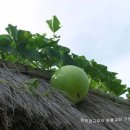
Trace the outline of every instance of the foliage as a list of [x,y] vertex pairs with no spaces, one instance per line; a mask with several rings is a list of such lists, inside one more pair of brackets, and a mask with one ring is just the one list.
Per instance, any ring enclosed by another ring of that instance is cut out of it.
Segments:
[[107,67],[103,65],[97,63],[96,61],[92,60],[91,61],[87,60],[85,56],[79,56],[71,52],[69,48],[59,45],[58,42],[60,37],[55,35],[56,32],[61,28],[60,23],[60,22],[56,16],[53,16],[51,20],[46,21],[50,29],[54,34],[52,38],[47,38],[46,34],[33,34],[29,31],[23,30],[18,30],[16,26],[9,24],[6,30],[9,34],[1,34],[0,37],[0,59],[3,60],[10,61],[16,63],[21,63],[36,68],[43,70],[42,69],[50,70],[56,68],[60,68],[61,66],[68,65],[74,65],[83,68],[87,74],[88,74],[91,79],[91,88],[94,88],[99,89],[108,93],[112,93],[118,96],[122,95],[126,92],[130,93],[129,89],[127,89],[126,85],[122,84],[120,79],[117,79],[116,74],[117,76],[117,73],[108,71]]
[[35,78],[28,80],[25,82],[25,86],[26,90],[34,95],[37,95],[38,96],[37,90],[40,84],[39,80]]

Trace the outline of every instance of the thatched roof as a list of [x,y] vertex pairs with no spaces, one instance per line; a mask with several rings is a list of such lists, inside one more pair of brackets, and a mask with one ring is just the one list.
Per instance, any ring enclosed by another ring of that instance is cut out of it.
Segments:
[[[38,87],[38,91],[39,95],[34,95],[30,93],[24,88],[26,80],[27,82],[30,78],[30,76],[18,73],[14,71],[10,70],[6,68],[0,68],[0,130],[130,130],[130,119],[125,119],[130,117],[130,100],[125,100],[121,98],[117,98],[113,96],[110,96],[99,91],[90,90],[88,95],[85,100],[76,105],[70,102],[62,96],[59,92],[55,91],[48,95],[45,94],[51,87],[47,81],[43,79],[38,78],[40,82],[40,86]],[[95,123],[88,122],[87,118],[90,121],[96,119],[103,119],[98,122],[99,120]],[[107,120],[111,118],[115,120],[112,122]]]

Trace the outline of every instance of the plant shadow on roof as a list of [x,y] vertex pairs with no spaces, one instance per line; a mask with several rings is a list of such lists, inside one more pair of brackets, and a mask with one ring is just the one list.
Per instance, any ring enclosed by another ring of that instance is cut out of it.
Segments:
[[[41,95],[33,95],[24,89],[23,89],[25,85],[25,81],[27,81],[31,78],[29,76],[12,71],[4,68],[0,68],[0,125],[0,130],[57,130],[124,130],[130,130],[130,123],[126,117],[130,117],[130,101],[119,98],[102,93],[100,91],[90,90],[88,95],[85,100],[75,105],[70,102],[66,99],[57,91],[55,91],[48,96],[42,94],[46,93],[51,87],[47,81],[41,78],[37,78],[40,82],[37,92]],[[116,120],[112,122],[106,120],[101,122],[101,119],[111,119],[109,118],[117,119],[121,118],[123,120]],[[96,118],[97,122],[87,122],[92,120],[94,121]],[[99,121],[100,118],[100,123]]]

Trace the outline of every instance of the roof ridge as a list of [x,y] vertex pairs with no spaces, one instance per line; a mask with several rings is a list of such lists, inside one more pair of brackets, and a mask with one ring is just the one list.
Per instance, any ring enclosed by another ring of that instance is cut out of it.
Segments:
[[108,99],[114,102],[121,104],[126,105],[130,107],[130,100],[129,99],[125,99],[122,97],[118,97],[115,95],[111,93],[106,93],[97,89],[91,89],[90,88],[89,93],[99,96],[103,98]]

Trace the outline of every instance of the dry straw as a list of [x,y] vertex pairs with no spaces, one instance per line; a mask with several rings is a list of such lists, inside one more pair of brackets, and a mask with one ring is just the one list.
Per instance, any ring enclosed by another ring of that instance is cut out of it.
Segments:
[[[63,95],[56,91],[46,94],[50,89],[51,87],[47,81],[43,79],[37,78],[40,82],[39,86],[37,90],[38,95],[34,95],[26,89],[26,81],[33,78],[30,76],[24,75],[14,71],[12,71],[6,68],[0,68],[0,130],[130,130],[130,121],[126,120],[119,121],[115,120],[113,122],[107,121],[102,122],[101,119],[118,118],[130,117],[130,101],[119,98],[114,97],[114,96],[102,93],[100,91],[90,90],[88,95],[85,100],[76,105],[73,104],[63,97]],[[94,121],[96,120],[97,122],[91,122],[91,118]]]

